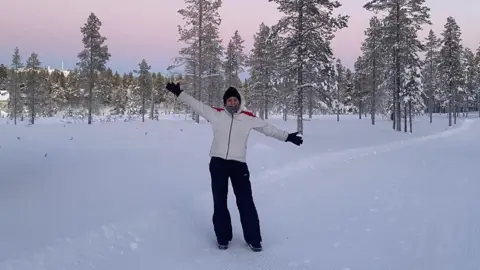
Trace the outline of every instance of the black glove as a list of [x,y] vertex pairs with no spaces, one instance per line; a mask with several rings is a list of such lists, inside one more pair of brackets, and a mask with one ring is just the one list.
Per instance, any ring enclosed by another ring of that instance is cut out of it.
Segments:
[[291,142],[296,145],[298,146],[302,144],[303,142],[303,138],[297,135],[300,132],[296,132],[294,133],[290,133],[287,138],[286,141],[287,142]]
[[166,89],[174,94],[178,97],[183,90],[181,90],[180,85],[180,83],[175,84],[173,83],[167,83],[166,88]]

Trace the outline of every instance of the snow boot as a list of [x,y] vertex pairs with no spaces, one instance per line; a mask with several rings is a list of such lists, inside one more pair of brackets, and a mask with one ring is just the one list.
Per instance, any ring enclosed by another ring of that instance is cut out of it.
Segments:
[[228,249],[229,245],[229,242],[218,241],[217,244],[218,249],[223,250],[224,250]]
[[263,250],[262,247],[261,243],[248,243],[248,245],[252,251],[257,252],[259,252]]

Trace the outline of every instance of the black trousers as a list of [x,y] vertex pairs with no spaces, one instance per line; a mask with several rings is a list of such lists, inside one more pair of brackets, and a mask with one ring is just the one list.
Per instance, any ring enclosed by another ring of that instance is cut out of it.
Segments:
[[247,243],[257,243],[262,241],[258,214],[253,199],[248,167],[246,163],[214,157],[210,160],[209,168],[211,176],[211,186],[212,190],[214,207],[213,220],[214,229],[218,242],[225,243],[232,240],[232,227],[230,214],[227,205],[227,201],[229,178],[231,179],[233,190],[234,191],[242,225],[244,238]]

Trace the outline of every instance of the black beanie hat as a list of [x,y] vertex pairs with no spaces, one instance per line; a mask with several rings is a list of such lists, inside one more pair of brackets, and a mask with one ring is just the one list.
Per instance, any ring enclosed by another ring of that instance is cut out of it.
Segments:
[[223,103],[226,104],[227,99],[231,97],[236,97],[239,101],[241,104],[241,97],[239,93],[236,88],[232,87],[229,87],[225,92],[223,96]]

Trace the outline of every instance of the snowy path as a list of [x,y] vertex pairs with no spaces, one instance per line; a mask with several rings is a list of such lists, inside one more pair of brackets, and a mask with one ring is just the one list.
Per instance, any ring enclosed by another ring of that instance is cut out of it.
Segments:
[[[119,214],[106,219],[105,225],[87,233],[81,230],[72,238],[61,237],[59,241],[45,248],[37,248],[34,257],[28,252],[18,254],[18,261],[0,257],[0,269],[24,270],[49,269],[287,269],[391,270],[450,269],[474,270],[480,268],[480,260],[475,258],[479,251],[480,219],[475,215],[480,209],[478,191],[480,187],[477,177],[480,122],[468,121],[461,127],[439,134],[369,147],[322,154],[308,160],[301,160],[253,176],[254,193],[262,224],[265,250],[261,253],[252,253],[244,245],[233,196],[229,200],[234,227],[234,240],[229,251],[220,251],[215,248],[210,220],[211,212],[211,199],[207,188],[197,189],[202,183],[184,188],[181,181],[171,178],[171,185],[163,184],[166,189],[153,191],[147,186],[138,187],[133,180],[123,184],[124,193],[101,201],[109,207],[130,213],[121,219]],[[104,207],[98,200],[101,190],[95,190],[87,207]],[[114,192],[120,192],[111,179],[104,188],[111,187]],[[30,232],[35,236],[35,228],[24,232],[27,237]],[[70,187],[82,193],[81,185]],[[14,224],[14,220],[2,220],[2,226],[9,222]],[[132,199],[143,196],[144,200],[137,202]],[[462,170],[455,169],[460,163]]]

